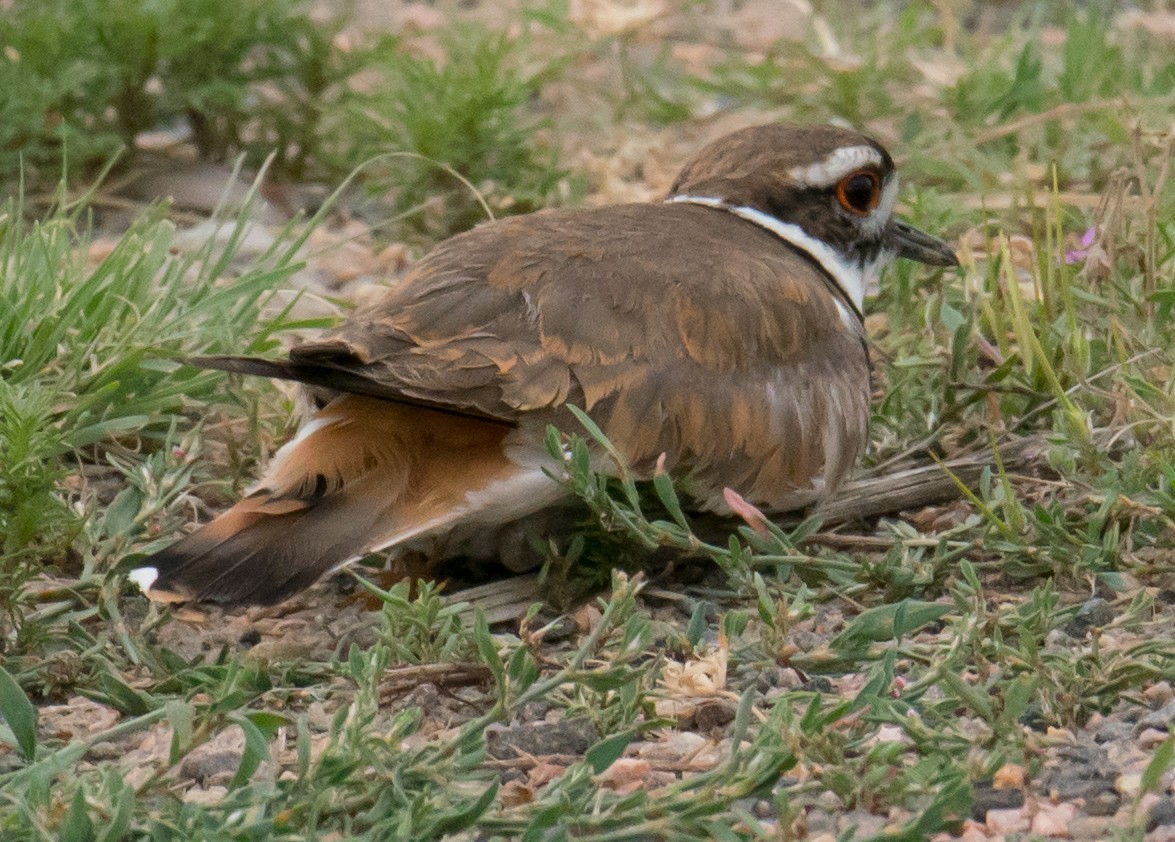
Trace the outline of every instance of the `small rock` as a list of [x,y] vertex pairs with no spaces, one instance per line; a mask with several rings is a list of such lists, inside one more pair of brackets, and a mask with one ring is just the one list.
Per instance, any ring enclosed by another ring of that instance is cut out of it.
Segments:
[[[969,819],[963,822],[963,829],[961,834],[958,838],[958,842],[988,842],[989,836],[982,825]],[[938,837],[935,838],[937,842]]]
[[824,676],[815,676],[802,684],[798,689],[808,692],[814,692],[824,694],[829,694],[833,692],[834,686],[831,680]]
[[991,781],[977,781],[972,784],[972,796],[971,817],[977,821],[984,821],[989,810],[1002,810],[1019,809],[1024,805],[1024,794],[1022,789],[996,789]]
[[1095,743],[1113,743],[1124,742],[1132,739],[1135,731],[1133,724],[1117,719],[1112,719],[1106,721],[1097,728],[1094,735]]
[[1029,827],[1029,821],[1023,814],[1022,809],[993,809],[988,811],[986,815],[986,822],[988,829],[996,833],[1005,835],[1027,831]]
[[1091,816],[1105,817],[1114,815],[1120,807],[1122,800],[1120,794],[1114,790],[1107,790],[1091,796],[1085,799],[1084,809],[1085,813]]
[[510,759],[525,755],[543,756],[552,755],[582,755],[600,736],[595,724],[585,718],[573,718],[557,723],[531,723],[486,731],[487,754],[496,759]]
[[1100,597],[1094,597],[1084,603],[1073,618],[1064,628],[1065,633],[1074,638],[1083,638],[1092,628],[1108,626],[1116,617],[1116,613],[1110,602]]
[[756,678],[756,687],[762,694],[774,689],[790,690],[798,688],[802,683],[797,672],[793,668],[773,666],[759,672]]
[[1137,742],[1140,748],[1147,750],[1153,749],[1167,739],[1169,735],[1167,731],[1151,728],[1147,728],[1137,735]]
[[822,811],[809,811],[805,817],[806,831],[808,838],[814,842],[821,839],[836,840],[836,825],[834,817]]
[[1153,805],[1148,814],[1146,826],[1146,831],[1150,832],[1161,826],[1168,826],[1175,825],[1175,803],[1170,796],[1165,796]]
[[201,752],[199,747],[185,758],[180,767],[179,773],[180,777],[190,779],[202,784],[217,777],[235,773],[241,761],[241,753],[236,751],[226,750]]
[[993,774],[992,785],[997,789],[1022,789],[1025,785],[1027,770],[1021,765],[1013,763],[1006,763]]
[[852,810],[839,818],[838,826],[843,838],[845,834],[852,832],[851,839],[873,839],[882,836],[888,822],[886,817],[872,814],[863,810]]
[[402,710],[419,707],[425,715],[437,712],[440,708],[440,694],[436,684],[429,682],[425,682],[418,685],[405,695],[394,705],[395,709]]
[[722,699],[708,701],[699,705],[694,715],[694,720],[698,729],[703,732],[708,732],[726,725],[733,721],[737,715],[738,705],[731,700]]
[[244,648],[249,649],[261,642],[261,636],[259,632],[256,628],[250,628],[241,635],[238,640],[239,644]]
[[1165,704],[1160,708],[1141,717],[1135,725],[1135,734],[1140,734],[1145,730],[1150,729],[1169,730],[1175,719],[1175,699]]
[[125,747],[112,742],[105,741],[95,744],[89,748],[84,756],[87,759],[95,762],[116,759],[122,757],[126,751]]
[[82,697],[71,697],[66,704],[43,706],[38,710],[37,727],[43,738],[65,741],[80,741],[113,727],[121,717],[117,710]]
[[1099,842],[1103,840],[1113,838],[1115,823],[1106,817],[1083,815],[1079,814],[1070,822],[1069,831],[1074,840],[1086,840],[1086,842]]
[[1118,770],[1110,764],[1106,750],[1097,745],[1072,745],[1059,747],[1056,755],[1060,765],[1048,772],[1043,780],[1045,790],[1054,800],[1065,801],[1080,798],[1086,800],[1113,789]]
[[543,721],[553,721],[547,720],[548,714],[552,713],[553,706],[547,701],[539,700],[524,703],[517,711],[516,715],[519,723]]
[[1045,718],[1041,705],[1036,702],[1032,702],[1027,707],[1019,719],[1020,724],[1036,732],[1043,732],[1047,730],[1049,726],[1048,722]]
[[[207,742],[196,747],[185,756],[179,765],[178,774],[180,778],[194,780],[208,790],[214,786],[226,784],[237,771],[245,748],[245,737],[240,727],[234,725],[223,730]],[[254,779],[272,780],[276,773],[276,767],[270,762],[263,762],[254,774]]]
[[1167,681],[1160,681],[1143,690],[1143,696],[1152,708],[1160,708],[1172,701],[1175,696],[1175,692]]
[[1031,833],[1043,836],[1055,837],[1059,836],[1068,837],[1070,833],[1069,828],[1072,820],[1077,814],[1076,804],[1068,803],[1052,804],[1046,803],[1040,805],[1031,822]]
[[1115,780],[1114,785],[1116,790],[1124,796],[1132,797],[1138,794],[1141,789],[1141,774],[1137,773],[1120,774]]
[[596,782],[609,788],[626,793],[645,787],[645,778],[652,770],[651,764],[646,760],[635,758],[619,758],[606,769],[594,778]]
[[203,806],[212,806],[217,804],[222,801],[229,791],[225,786],[211,786],[206,788],[195,787],[184,793],[183,800],[185,803]]

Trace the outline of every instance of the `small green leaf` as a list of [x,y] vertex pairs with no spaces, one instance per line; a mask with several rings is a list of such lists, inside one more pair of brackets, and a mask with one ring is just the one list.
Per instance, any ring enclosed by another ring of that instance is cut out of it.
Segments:
[[37,712],[17,682],[4,668],[0,666],[0,712],[15,738],[19,752],[25,760],[31,761],[35,758],[37,743]]
[[242,730],[245,737],[245,747],[236,773],[229,784],[229,789],[236,789],[247,783],[262,762],[269,759],[269,741],[260,728],[252,722],[247,715],[233,716],[233,720]]
[[869,609],[858,615],[847,626],[829,645],[836,651],[849,651],[860,648],[868,643],[895,640],[940,618],[952,610],[951,605],[908,599],[900,602]]
[[136,793],[134,787],[126,783],[119,770],[111,770],[106,779],[106,786],[111,798],[104,811],[103,820],[99,827],[95,842],[120,842],[129,836],[129,830],[136,802]]
[[654,475],[653,484],[657,495],[662,504],[678,526],[688,533],[689,529],[689,523],[683,511],[672,479],[668,473],[660,472]]
[[303,714],[297,719],[297,750],[299,778],[304,779],[309,775],[311,760],[311,735],[307,717]]
[[458,812],[443,819],[435,828],[438,833],[446,835],[455,833],[467,829],[480,819],[497,797],[500,784],[495,780],[480,796]]
[[623,732],[598,741],[585,754],[585,759],[595,774],[599,774],[611,766],[623,753],[625,749],[631,742],[634,736],[633,732]]
[[707,602],[700,601],[696,603],[687,627],[686,636],[692,648],[697,648],[707,627],[706,617],[708,606]]
[[73,798],[60,826],[59,837],[60,842],[91,842],[94,838],[94,826],[89,816],[83,788],[79,787],[74,792]]
[[515,692],[521,693],[527,689],[536,681],[540,674],[539,668],[532,654],[524,647],[519,647],[512,655],[508,665],[507,672]]
[[1162,780],[1164,773],[1175,764],[1175,734],[1171,734],[1158,747],[1143,773],[1140,782],[1142,792],[1151,792],[1158,791],[1162,784]]
[[1004,692],[1003,714],[1006,722],[1016,722],[1022,717],[1028,708],[1036,692],[1037,680],[1033,675],[1023,674],[1018,676],[1008,684]]
[[172,765],[178,762],[190,745],[193,731],[194,708],[191,703],[178,700],[171,700],[166,703],[165,707],[167,720],[172,729],[172,736],[169,761]]
[[290,725],[290,719],[282,714],[264,710],[262,711],[247,711],[243,715],[266,735],[266,739],[271,739],[276,733],[278,728]]
[[473,636],[481,659],[493,676],[495,683],[499,688],[503,687],[505,676],[505,667],[489,629],[483,613],[479,610],[476,614],[474,623]]
[[747,733],[756,696],[756,692],[753,687],[747,689],[741,698],[731,730],[731,736],[732,754],[737,754]]

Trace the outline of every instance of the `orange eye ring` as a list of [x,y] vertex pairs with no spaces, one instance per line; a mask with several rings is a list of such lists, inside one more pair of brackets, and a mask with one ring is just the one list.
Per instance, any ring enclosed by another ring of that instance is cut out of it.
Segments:
[[864,216],[873,211],[879,203],[881,192],[881,181],[879,176],[874,170],[858,170],[847,175],[836,184],[836,197],[842,208],[855,215]]

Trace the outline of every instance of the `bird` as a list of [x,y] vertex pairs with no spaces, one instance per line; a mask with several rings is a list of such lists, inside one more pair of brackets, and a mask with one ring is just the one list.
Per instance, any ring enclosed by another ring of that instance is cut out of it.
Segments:
[[[324,574],[375,551],[462,544],[560,502],[569,494],[545,442],[547,427],[575,430],[574,406],[598,426],[637,479],[668,470],[699,509],[730,514],[730,496],[772,512],[803,507],[833,494],[865,450],[871,399],[871,365],[863,318],[865,288],[897,256],[944,268],[959,265],[949,245],[895,217],[899,183],[893,159],[880,143],[847,127],[774,123],[737,130],[706,144],[682,169],[663,200],[577,209],[554,208],[488,222],[439,243],[375,302],[358,308],[334,330],[291,349],[284,360],[225,356],[192,358],[195,366],[302,382],[322,405],[278,451],[259,482],[235,505],[181,540],[145,558],[132,577],[156,601],[273,605],[309,586]],[[592,457],[599,471],[618,470],[606,459]]]

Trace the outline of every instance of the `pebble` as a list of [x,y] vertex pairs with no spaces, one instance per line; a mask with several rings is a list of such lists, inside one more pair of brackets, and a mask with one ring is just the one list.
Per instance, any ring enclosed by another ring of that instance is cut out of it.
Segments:
[[1117,743],[1132,739],[1135,731],[1134,724],[1116,719],[1110,719],[1099,726],[1095,732],[1094,739],[1097,743]]
[[1168,738],[1169,734],[1166,730],[1161,730],[1153,728],[1147,728],[1137,735],[1137,741],[1140,748],[1145,749],[1152,749],[1162,743]]
[[558,723],[530,723],[509,727],[486,729],[487,754],[496,759],[509,759],[526,755],[542,756],[551,755],[582,755],[599,737],[598,729],[590,720],[581,717],[564,720]]
[[719,699],[706,702],[698,706],[694,715],[694,720],[697,728],[704,733],[723,727],[733,721],[737,714],[738,706],[733,700]]
[[1148,832],[1152,831],[1161,826],[1170,826],[1175,825],[1175,803],[1169,795],[1162,798],[1153,805],[1148,814],[1146,828]]
[[224,786],[212,786],[205,788],[195,787],[185,792],[183,798],[184,803],[205,806],[213,806],[221,802],[228,793],[228,789]]
[[988,811],[985,818],[988,829],[998,834],[1020,833],[1029,829],[1029,821],[1023,814],[1023,809],[1017,808],[1015,809],[993,809]]
[[1115,815],[1122,803],[1121,795],[1115,790],[1107,790],[1085,798],[1084,811],[1088,816],[1105,817]]
[[1140,734],[1147,729],[1155,729],[1168,730],[1175,720],[1175,700],[1171,700],[1158,709],[1139,718],[1135,726],[1136,734]]
[[1101,816],[1077,815],[1072,820],[1068,829],[1072,838],[1076,840],[1088,840],[1092,842],[1100,842],[1112,838],[1116,825],[1111,819]]
[[201,752],[197,749],[186,757],[180,767],[179,773],[180,777],[190,779],[201,783],[234,774],[241,761],[241,755],[238,751],[228,750]]
[[1131,798],[1141,790],[1141,774],[1137,773],[1126,773],[1118,776],[1115,780],[1114,785],[1116,790],[1123,795]]
[[833,692],[834,686],[831,680],[824,676],[815,676],[802,684],[798,689],[809,692],[814,692],[824,694],[829,694]]
[[1175,698],[1175,692],[1167,681],[1159,681],[1144,690],[1142,695],[1152,708],[1160,708],[1170,702]]
[[772,666],[759,672],[756,678],[756,688],[762,693],[766,693],[770,690],[775,689],[791,690],[797,688],[803,683],[794,669],[786,667]]
[[972,794],[971,817],[977,821],[984,821],[990,810],[1000,810],[1019,809],[1024,805],[1024,792],[1020,789],[995,789],[991,781],[978,781],[972,784]]
[[756,818],[763,819],[775,818],[777,814],[776,806],[770,801],[763,799],[758,799],[753,806],[752,811]]
[[1076,804],[1071,803],[1063,803],[1059,804],[1042,804],[1031,820],[1031,832],[1035,835],[1051,837],[1066,837],[1070,835],[1069,827],[1078,812]]
[[883,816],[878,816],[862,810],[853,810],[840,817],[838,821],[838,829],[841,833],[840,838],[845,838],[857,840],[866,839],[876,839],[882,835],[888,823],[887,819]]
[[1116,613],[1110,602],[1100,597],[1094,597],[1084,603],[1073,618],[1064,628],[1065,633],[1074,638],[1082,638],[1093,628],[1099,628],[1107,626],[1115,619]]

